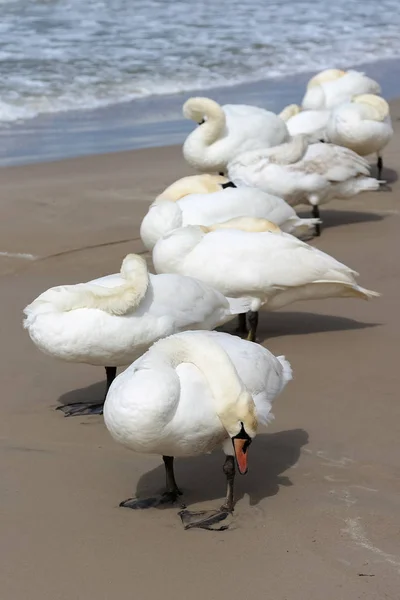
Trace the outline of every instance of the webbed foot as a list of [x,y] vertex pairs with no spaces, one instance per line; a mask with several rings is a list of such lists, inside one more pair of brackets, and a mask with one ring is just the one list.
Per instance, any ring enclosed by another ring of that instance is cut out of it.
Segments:
[[232,513],[224,507],[218,510],[190,511],[186,509],[182,510],[178,513],[186,530],[194,528],[198,528],[213,531],[226,531],[229,527],[229,523],[218,527],[215,526],[229,517]]
[[182,492],[178,490],[173,492],[165,492],[161,495],[148,498],[130,498],[124,501],[119,504],[120,507],[126,507],[134,510],[141,509],[155,508],[167,505],[174,505],[177,501]]
[[100,403],[95,404],[85,403],[77,403],[62,405],[57,407],[56,410],[60,410],[64,413],[65,417],[73,416],[92,415],[102,415],[103,411],[104,403]]

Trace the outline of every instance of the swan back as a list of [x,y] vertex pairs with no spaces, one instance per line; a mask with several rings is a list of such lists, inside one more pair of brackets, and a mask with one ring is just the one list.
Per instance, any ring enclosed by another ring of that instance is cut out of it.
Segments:
[[203,231],[208,232],[215,231],[221,229],[233,229],[250,232],[281,232],[280,228],[274,223],[264,218],[242,216],[238,217],[232,218],[224,222],[214,224],[207,227],[202,226]]

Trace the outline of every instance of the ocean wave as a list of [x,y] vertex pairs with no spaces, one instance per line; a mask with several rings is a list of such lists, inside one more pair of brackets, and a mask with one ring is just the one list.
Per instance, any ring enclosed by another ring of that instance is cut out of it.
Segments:
[[235,0],[205,0],[200,4],[192,0],[175,0],[173,4],[158,0],[133,5],[131,0],[69,0],[68,4],[41,0],[0,0],[2,5],[0,63],[2,75],[0,83],[0,121],[4,124],[30,119],[40,114],[89,109],[126,102],[138,98],[230,86],[338,66],[345,67],[400,56],[398,45],[400,22],[397,0],[381,0],[379,12],[373,3],[360,5],[349,0],[321,1],[317,4],[312,0],[291,0],[283,4],[270,0],[250,0],[246,3]]

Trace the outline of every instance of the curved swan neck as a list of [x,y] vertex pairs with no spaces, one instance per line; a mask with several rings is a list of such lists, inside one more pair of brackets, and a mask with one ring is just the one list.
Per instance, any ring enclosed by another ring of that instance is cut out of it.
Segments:
[[215,403],[215,409],[219,416],[225,414],[229,408],[234,406],[245,389],[232,362],[227,354],[219,345],[207,337],[195,334],[191,335],[185,334],[181,336],[173,336],[160,340],[153,345],[153,349],[159,351],[164,363],[174,369],[182,363],[192,363],[201,371],[209,386]]
[[151,205],[148,212],[143,219],[140,228],[140,236],[144,244],[148,250],[152,250],[157,241],[166,234],[182,226],[182,211],[177,203],[169,200],[158,198]]
[[216,102],[208,98],[191,98],[183,105],[183,113],[185,117],[202,124],[188,137],[190,137],[205,146],[209,146],[219,139],[224,130],[226,123],[226,119],[225,114],[221,106]]

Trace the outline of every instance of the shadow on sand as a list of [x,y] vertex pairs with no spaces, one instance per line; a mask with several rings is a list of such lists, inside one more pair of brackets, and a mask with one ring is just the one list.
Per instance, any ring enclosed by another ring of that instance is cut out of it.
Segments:
[[[263,499],[277,494],[281,486],[291,486],[292,482],[284,473],[298,461],[302,447],[307,444],[309,440],[307,432],[302,429],[295,429],[269,434],[261,434],[257,436],[249,451],[249,472],[244,476],[237,475],[235,483],[235,497],[238,502],[246,493],[249,497],[251,506],[256,505]],[[224,497],[226,490],[225,477],[222,470],[225,455],[220,451],[216,451],[211,454],[193,457],[175,459],[175,473],[177,482],[183,492],[183,501],[189,505],[200,502],[211,502]],[[161,463],[158,467],[146,473],[140,478],[134,495],[138,497],[145,497],[164,490],[165,473],[164,467]]]

